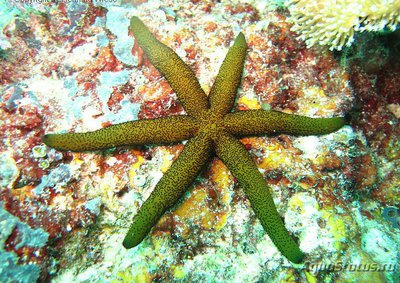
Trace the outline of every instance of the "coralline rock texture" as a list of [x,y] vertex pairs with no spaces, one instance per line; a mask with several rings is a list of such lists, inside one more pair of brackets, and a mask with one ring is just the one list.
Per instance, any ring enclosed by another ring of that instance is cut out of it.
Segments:
[[[0,131],[3,142],[0,146],[1,197],[5,212],[18,218],[22,224],[6,239],[6,252],[15,254],[21,267],[33,262],[42,269],[38,280],[60,282],[103,282],[107,281],[138,282],[167,281],[206,282],[211,278],[225,282],[297,280],[349,282],[354,273],[314,271],[292,266],[281,256],[265,234],[244,196],[225,166],[217,159],[203,172],[182,201],[161,219],[147,239],[136,248],[126,251],[121,244],[131,220],[163,174],[182,149],[182,144],[118,149],[91,153],[60,153],[40,145],[43,132],[88,131],[128,120],[159,117],[182,113],[182,109],[169,85],[149,62],[128,34],[129,18],[134,15],[142,19],[159,40],[172,48],[194,71],[203,89],[208,93],[230,44],[241,30],[249,45],[241,86],[237,98],[237,109],[272,109],[300,115],[319,117],[343,116],[352,108],[353,94],[348,84],[352,82],[361,116],[352,120],[352,125],[328,136],[302,138],[283,135],[242,139],[271,187],[275,203],[289,231],[299,235],[301,249],[306,253],[309,264],[327,264],[333,261],[354,262],[360,257],[366,262],[382,264],[395,262],[399,239],[394,236],[395,228],[380,215],[384,205],[397,205],[399,175],[394,166],[398,160],[398,103],[396,99],[397,67],[388,65],[373,79],[359,66],[353,66],[350,74],[346,73],[330,52],[307,48],[297,37],[284,16],[257,2],[248,4],[208,1],[135,1],[134,5],[116,5],[71,4],[49,5],[40,13],[31,13],[10,22],[3,32],[13,48],[2,50],[0,62]],[[19,227],[28,227],[35,231],[41,228],[49,237],[42,247],[27,247],[20,249]],[[390,175],[383,172],[381,159],[390,160]],[[387,272],[380,275],[390,281],[394,273]]]
[[97,27],[93,25],[96,17],[104,15],[104,9],[95,7],[91,4],[81,4],[74,8],[71,6],[63,3],[57,6],[45,4],[48,12],[44,14],[36,13],[28,13],[23,16],[12,21],[4,28],[3,32],[12,47],[3,51],[2,69],[0,72],[0,81],[3,83],[14,83],[19,82],[23,79],[29,78],[34,74],[40,74],[47,77],[56,76],[66,76],[76,71],[73,66],[65,63],[65,58],[71,50],[90,41],[90,35],[96,33]]
[[[57,93],[38,81],[45,79],[55,80],[79,71],[75,68],[64,64],[66,57],[71,56],[71,50],[85,44],[93,30],[94,19],[101,14],[102,8],[95,8],[91,4],[84,7],[74,15],[78,16],[75,20],[71,16],[71,8],[62,4],[57,7],[53,7],[48,14],[28,13],[8,23],[3,32],[12,47],[2,51],[0,78],[1,85],[0,104],[0,128],[2,141],[0,145],[0,170],[1,190],[0,195],[2,206],[11,216],[0,219],[7,229],[19,221],[4,241],[4,249],[0,253],[3,260],[5,256],[17,258],[15,266],[10,266],[18,276],[12,277],[8,274],[0,272],[0,280],[4,282],[30,282],[47,280],[52,272],[56,272],[59,262],[52,259],[51,255],[57,255],[67,234],[93,223],[94,213],[85,208],[86,197],[81,195],[77,198],[75,187],[78,183],[79,175],[74,176],[72,156],[65,156],[45,148],[37,156],[35,147],[40,146],[45,127],[44,116],[49,117],[54,108],[43,102],[41,93],[28,89],[36,83],[43,93],[47,93],[57,100]],[[42,229],[47,236],[45,241],[38,247],[26,244],[25,235],[29,234],[33,241],[38,240],[41,235],[38,229]],[[66,32],[61,35],[62,29]],[[33,77],[38,78],[37,82]]]
[[[375,187],[371,192],[373,197],[378,200],[383,207],[387,205],[399,205],[399,171],[400,149],[399,145],[400,131],[399,123],[400,113],[400,92],[398,88],[400,81],[400,62],[398,54],[400,33],[396,32],[385,36],[377,36],[359,41],[356,47],[348,57],[348,62],[351,72],[351,83],[354,90],[355,106],[358,110],[356,118],[352,122],[353,127],[362,131],[369,144],[370,152],[364,167],[359,173],[359,179],[365,181],[371,178],[371,174],[367,168],[372,164],[380,169],[375,175],[382,175],[381,179],[374,183]],[[365,51],[365,55],[361,55]]]

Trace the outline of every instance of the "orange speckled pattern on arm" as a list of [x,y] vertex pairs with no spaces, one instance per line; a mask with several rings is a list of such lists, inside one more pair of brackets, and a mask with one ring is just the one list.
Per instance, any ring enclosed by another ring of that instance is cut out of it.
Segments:
[[168,209],[176,203],[184,193],[189,185],[194,181],[202,167],[206,164],[213,152],[212,147],[212,142],[205,134],[201,134],[188,141],[183,150],[177,159],[163,176],[157,184],[154,190],[148,199],[144,202],[139,211],[133,219],[133,222],[123,242],[124,248],[131,248],[139,244],[149,232],[151,228],[155,225],[164,213]]
[[344,117],[322,118],[313,118],[275,111],[257,110],[249,110],[247,111],[240,111],[228,114],[224,117],[223,122],[224,126],[231,134],[243,136],[248,135],[261,135],[277,133],[277,134],[302,135],[319,135],[331,133],[341,128],[345,123]]
[[156,39],[150,32],[140,19],[132,16],[130,24],[130,29],[149,60],[161,73],[166,79],[176,94],[180,102],[188,114],[194,117],[199,117],[203,116],[209,107],[208,98],[202,89],[193,72],[173,50]]
[[59,150],[69,150],[77,152],[104,149],[120,146],[129,145],[139,145],[153,143],[171,143],[184,140],[190,138],[197,130],[197,124],[191,117],[184,115],[178,115],[174,116],[166,117],[155,119],[141,120],[128,122],[114,125],[91,132],[79,133],[53,134],[47,134],[43,136],[43,142],[49,146]]
[[211,90],[209,98],[212,112],[220,117],[231,111],[234,104],[237,91],[241,80],[243,67],[246,55],[247,44],[243,34],[239,33],[233,45],[229,50],[224,60]]
[[259,219],[263,227],[279,251],[291,261],[295,263],[301,262],[304,256],[294,239],[289,235],[277,210],[271,195],[270,190],[265,181],[251,157],[242,144],[236,139],[226,133],[221,133],[216,143],[216,154],[224,163],[238,181],[239,186],[243,188],[247,196],[256,215]]

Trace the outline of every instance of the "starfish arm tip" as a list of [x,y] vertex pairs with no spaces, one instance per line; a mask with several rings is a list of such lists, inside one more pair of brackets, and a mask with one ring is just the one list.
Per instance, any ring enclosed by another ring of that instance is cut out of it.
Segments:
[[296,264],[299,264],[303,262],[304,261],[304,257],[305,257],[304,253],[299,249],[299,251],[295,251],[293,255],[293,256],[289,257],[291,258],[288,257],[288,259],[292,262]]
[[147,58],[159,72],[163,75],[177,95],[178,99],[187,113],[191,116],[196,117],[204,116],[209,107],[208,99],[200,85],[194,73],[191,69],[172,49],[156,39],[156,38],[139,18],[135,17],[131,18],[129,30],[132,32],[139,45],[145,53]]
[[221,66],[218,74],[215,80],[210,93],[209,98],[212,112],[219,116],[222,116],[230,112],[233,107],[237,91],[240,84],[246,55],[247,45],[244,35],[240,31],[233,44],[230,48]]
[[74,141],[70,139],[71,135],[72,134],[45,134],[42,138],[42,142],[48,146],[55,149],[62,151],[67,151],[72,149],[76,149],[76,151],[80,151],[80,146],[74,142]]
[[130,235],[126,235],[124,239],[122,244],[125,249],[130,249],[136,247],[141,241],[138,243],[137,243],[131,239]]
[[177,202],[185,192],[187,187],[192,183],[197,176],[199,172],[210,158],[212,149],[212,144],[211,140],[203,135],[198,135],[189,140],[185,147],[177,159],[166,172],[157,184],[149,198],[145,201],[133,220],[130,228],[123,242],[124,248],[131,248],[141,243],[142,241],[165,212]]
[[259,219],[263,227],[272,241],[281,253],[289,260],[294,263],[300,263],[304,256],[298,245],[288,232],[276,208],[268,186],[251,157],[244,147],[239,141],[228,134],[222,134],[215,143],[216,145],[216,152],[219,157],[229,169],[237,180],[239,184],[244,190],[256,215]]
[[292,114],[288,114],[283,112],[262,110],[247,110],[245,111],[240,111],[227,114],[224,118],[224,124],[228,130],[230,132],[235,135],[249,135],[272,134],[287,134],[296,136],[303,135],[319,135],[328,134],[336,131],[346,124],[346,121],[344,117],[321,118],[314,118]]
[[236,38],[235,43],[236,41],[240,42],[241,45],[246,45],[247,48],[246,40],[244,34],[241,32],[240,31]]

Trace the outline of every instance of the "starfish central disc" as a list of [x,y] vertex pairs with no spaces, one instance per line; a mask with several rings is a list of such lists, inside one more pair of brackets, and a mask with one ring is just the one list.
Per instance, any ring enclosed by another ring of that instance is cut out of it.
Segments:
[[200,127],[200,131],[210,138],[215,141],[219,134],[220,133],[224,130],[224,126],[219,118],[212,114],[209,115],[209,116],[201,120],[200,124],[204,126]]

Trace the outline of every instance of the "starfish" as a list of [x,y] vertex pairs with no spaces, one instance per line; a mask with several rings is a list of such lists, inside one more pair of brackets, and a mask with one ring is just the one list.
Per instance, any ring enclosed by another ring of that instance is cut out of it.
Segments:
[[43,143],[58,150],[87,151],[130,145],[177,143],[184,140],[188,140],[180,154],[160,180],[151,194],[134,217],[133,222],[123,242],[123,246],[128,249],[139,245],[164,213],[176,203],[195,179],[201,170],[214,155],[221,159],[244,190],[256,215],[270,238],[281,253],[294,264],[303,261],[304,255],[299,246],[286,229],[271,196],[270,189],[252,158],[243,145],[236,137],[270,134],[311,135],[326,134],[337,130],[344,125],[344,117],[322,118],[312,118],[275,111],[251,110],[232,112],[237,90],[240,84],[247,46],[244,35],[239,33],[224,60],[208,97],[203,90],[193,72],[173,50],[157,40],[140,19],[132,16],[129,28],[149,60],[167,80],[175,92],[187,115],[177,115],[153,119],[138,120],[118,124],[94,131],[82,133],[48,134],[43,136]]

